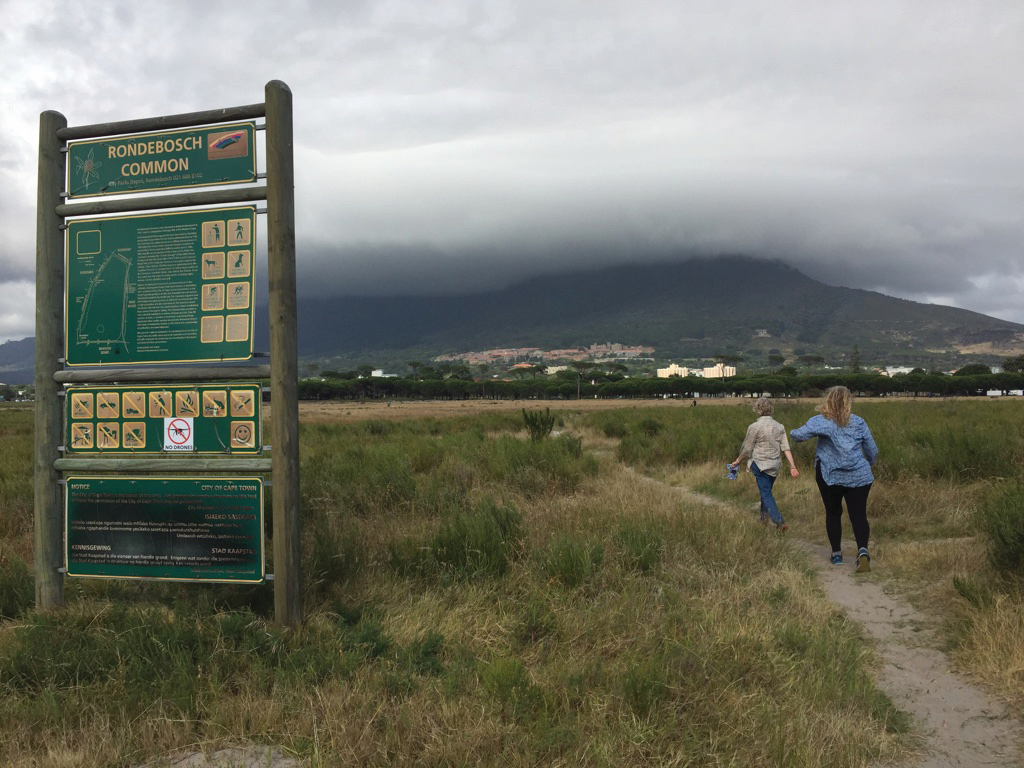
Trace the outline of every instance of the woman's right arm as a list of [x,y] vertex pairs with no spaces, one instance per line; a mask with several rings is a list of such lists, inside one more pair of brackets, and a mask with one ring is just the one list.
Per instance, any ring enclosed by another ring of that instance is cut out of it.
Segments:
[[789,436],[796,442],[803,442],[817,435],[818,434],[812,424],[814,417],[802,426],[791,431]]
[[862,449],[865,457],[869,464],[873,466],[877,459],[878,453],[878,449],[870,430],[866,422],[862,421],[863,426],[862,445]]

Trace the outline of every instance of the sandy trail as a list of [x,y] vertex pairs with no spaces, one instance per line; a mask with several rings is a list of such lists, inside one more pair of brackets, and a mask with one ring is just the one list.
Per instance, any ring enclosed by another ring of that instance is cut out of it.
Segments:
[[[1020,768],[1024,763],[1020,747],[1024,734],[1024,725],[1007,705],[953,671],[946,655],[935,649],[937,642],[928,617],[918,611],[907,602],[885,592],[874,575],[855,574],[856,550],[844,551],[845,565],[833,566],[829,563],[830,548],[793,537],[792,541],[809,556],[821,579],[830,600],[852,620],[862,625],[872,641],[883,664],[876,684],[898,707],[914,716],[921,729],[924,740],[920,758],[900,763],[875,763],[870,768]],[[681,492],[702,503],[733,508],[730,504],[680,487]],[[874,563],[876,571],[885,564]]]
[[902,764],[908,768],[942,768],[1022,765],[1019,745],[1024,729],[1010,708],[967,680],[953,672],[945,654],[933,648],[935,640],[927,618],[907,603],[886,593],[872,578],[854,574],[854,550],[846,554],[847,565],[834,567],[828,563],[829,548],[800,541],[800,546],[810,554],[830,598],[851,619],[861,624],[874,641],[883,664],[877,683],[896,705],[916,718],[924,731],[926,752],[919,760]]

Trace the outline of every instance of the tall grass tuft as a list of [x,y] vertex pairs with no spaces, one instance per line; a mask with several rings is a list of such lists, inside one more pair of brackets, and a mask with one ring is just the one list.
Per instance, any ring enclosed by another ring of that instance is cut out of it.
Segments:
[[324,521],[316,535],[309,539],[309,551],[304,562],[304,569],[307,583],[319,593],[325,593],[335,586],[339,586],[356,577],[362,572],[366,564],[366,554],[364,543],[358,533],[358,529],[350,522],[346,523],[336,517]]
[[650,572],[656,568],[659,563],[665,544],[663,536],[650,521],[646,523],[630,520],[625,520],[620,523],[616,538],[621,551],[624,564],[629,569],[644,573]]
[[3,548],[0,546],[0,619],[11,619],[16,618],[34,605],[35,596],[33,575],[24,561],[17,557],[8,557],[3,554]]
[[524,535],[522,517],[518,510],[510,506],[501,506],[491,499],[484,499],[477,507],[466,513],[456,515],[442,522],[441,528],[432,539],[431,548],[435,560],[441,568],[453,570],[460,574],[470,576],[481,574],[489,576],[503,576],[507,570],[510,562],[520,555]]
[[521,661],[514,658],[500,657],[482,665],[481,680],[484,688],[496,701],[503,715],[514,721],[522,719],[536,712],[543,702],[543,692],[531,681],[528,671]]
[[584,584],[600,567],[603,560],[604,549],[602,544],[586,541],[570,536],[559,536],[540,555],[542,567],[545,574],[552,582],[556,581],[569,588],[575,588]]
[[[33,527],[33,486],[30,478],[32,463],[33,414],[30,409],[13,411],[4,408],[0,415],[0,542],[10,542],[26,548],[30,547]],[[26,482],[26,470],[30,476]]]
[[1024,483],[1017,482],[994,495],[982,509],[981,518],[989,540],[988,554],[990,562],[995,570],[1002,575],[1020,577],[1024,563]]
[[665,697],[669,690],[668,681],[668,666],[664,659],[645,659],[625,671],[622,682],[624,698],[634,713],[641,718],[648,716],[656,705]]
[[513,506],[499,504],[490,498],[483,498],[474,507],[455,513],[441,521],[435,533],[426,540],[408,535],[395,541],[389,547],[389,564],[395,572],[404,577],[432,579],[442,575],[453,575],[460,578],[489,577],[502,577],[511,563],[521,556],[525,534],[521,513]]

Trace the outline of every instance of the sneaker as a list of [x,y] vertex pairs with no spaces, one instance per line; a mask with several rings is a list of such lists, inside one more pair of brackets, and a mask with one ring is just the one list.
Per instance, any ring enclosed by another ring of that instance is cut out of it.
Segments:
[[788,524],[784,523],[780,523],[776,525],[777,532],[784,535],[789,528]]
[[870,555],[866,549],[861,549],[858,555],[856,573],[863,573],[870,572],[871,569],[870,564]]
[[843,558],[841,553],[836,553],[831,556],[831,561],[830,561],[832,565],[843,565]]

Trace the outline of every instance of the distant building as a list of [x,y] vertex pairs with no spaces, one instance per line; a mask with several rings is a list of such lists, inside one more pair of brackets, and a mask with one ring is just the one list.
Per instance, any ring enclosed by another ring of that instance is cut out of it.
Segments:
[[737,369],[732,366],[726,366],[721,363],[719,363],[714,366],[703,368],[703,374],[704,378],[725,378],[735,376]]
[[533,360],[606,361],[639,359],[654,353],[653,347],[639,346],[630,346],[611,342],[603,344],[593,344],[586,348],[578,347],[564,349],[544,350],[532,347],[503,349],[491,349],[438,356],[431,359],[436,362],[452,362],[461,361],[470,364],[505,364]]
[[690,373],[690,369],[687,367],[683,367],[673,363],[668,366],[669,367],[657,369],[656,374],[658,378],[669,378],[674,376],[683,377],[687,377]]
[[604,344],[593,344],[588,347],[587,351],[592,358],[609,360],[618,359],[628,359],[639,358],[651,355],[654,351],[654,347],[640,346],[631,346],[609,342]]

